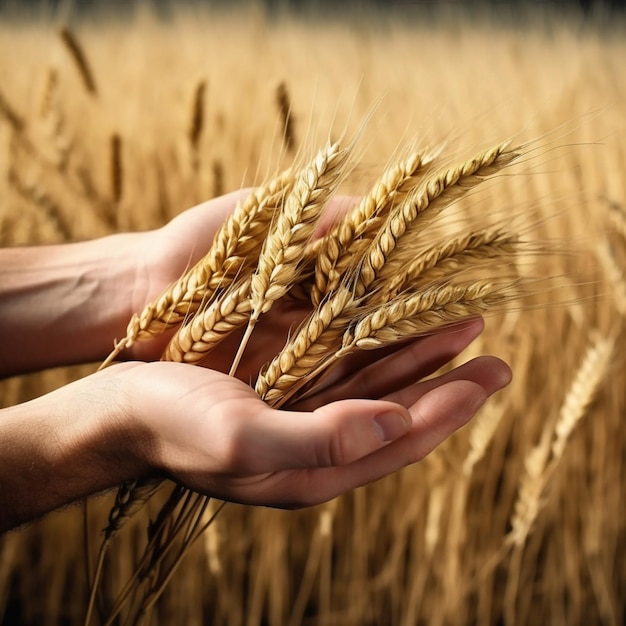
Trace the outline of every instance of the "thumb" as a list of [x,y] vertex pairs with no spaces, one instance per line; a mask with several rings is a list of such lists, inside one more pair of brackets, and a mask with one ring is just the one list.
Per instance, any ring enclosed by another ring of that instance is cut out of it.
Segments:
[[258,472],[303,468],[329,467],[346,465],[372,453],[408,433],[412,425],[411,416],[407,409],[393,402],[369,400],[342,400],[323,406],[312,412],[300,412],[269,409],[273,415],[259,418],[263,426],[256,429],[256,457],[259,462],[259,453],[262,449],[266,458],[261,461],[268,466],[254,468]]

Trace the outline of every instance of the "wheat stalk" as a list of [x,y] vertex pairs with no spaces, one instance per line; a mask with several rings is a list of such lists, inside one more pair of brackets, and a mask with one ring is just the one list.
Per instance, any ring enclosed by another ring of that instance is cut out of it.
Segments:
[[311,299],[314,305],[318,305],[323,296],[333,290],[338,284],[344,272],[375,235],[392,204],[405,195],[407,186],[415,181],[417,174],[432,161],[432,157],[414,153],[407,159],[388,168],[355,208],[350,212],[324,237],[314,242],[312,252],[315,256],[315,282],[311,289]]
[[324,207],[335,191],[345,170],[349,153],[349,149],[342,149],[337,142],[322,149],[310,164],[299,173],[281,211],[277,215],[271,230],[264,242],[258,259],[257,270],[252,274],[250,296],[252,308],[247,328],[238,351],[234,358],[231,374],[235,371],[254,327],[261,314],[266,313],[275,301],[283,296],[299,278],[302,271],[305,246],[310,239]]
[[156,300],[146,305],[140,313],[133,314],[127,327],[126,336],[115,344],[114,349],[101,367],[105,367],[125,348],[130,346],[136,341],[150,340],[183,321],[197,310],[203,302],[210,298],[214,290],[227,287],[246,264],[252,262],[275,213],[292,183],[293,177],[291,169],[287,169],[273,178],[266,184],[252,191],[243,203],[238,203],[234,211],[226,219],[216,234],[212,245],[207,253],[197,264],[184,274]]
[[91,69],[83,47],[78,39],[70,29],[64,26],[60,29],[58,33],[61,40],[65,46],[74,62],[85,88],[90,95],[97,96],[97,91],[94,75]]
[[359,267],[359,278],[355,286],[357,296],[365,293],[376,278],[379,270],[383,267],[396,248],[406,231],[414,229],[418,226],[424,227],[443,209],[482,182],[485,178],[498,172],[513,162],[518,155],[516,151],[507,151],[510,142],[505,142],[478,154],[463,163],[441,171],[431,177],[421,185],[404,201],[392,209],[386,221],[366,251]]

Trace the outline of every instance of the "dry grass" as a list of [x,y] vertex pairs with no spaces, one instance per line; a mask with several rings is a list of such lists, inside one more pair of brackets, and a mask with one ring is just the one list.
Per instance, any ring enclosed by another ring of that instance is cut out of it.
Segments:
[[[617,22],[608,28],[576,20],[535,21],[520,30],[483,21],[383,22],[304,24],[296,20],[270,22],[260,11],[189,18],[181,9],[166,26],[144,15],[131,27],[119,23],[75,28],[98,90],[96,99],[87,91],[69,50],[54,28],[39,24],[0,25],[0,168],[9,174],[1,179],[0,239],[3,245],[85,238],[121,229],[153,228],[211,194],[262,182],[292,162],[285,143],[285,112],[277,102],[276,85],[285,84],[291,116],[303,122],[295,139],[299,155],[325,144],[329,129],[354,135],[376,99],[385,95],[366,131],[352,174],[342,180],[338,193],[365,193],[382,174],[414,153],[434,156],[423,181],[523,129],[513,146],[540,136],[516,163],[459,199],[427,228],[420,250],[426,275],[438,266],[437,281],[454,270],[455,245],[481,247],[469,233],[522,232],[522,241],[553,240],[573,254],[525,256],[523,261],[503,264],[508,279],[518,271],[558,278],[558,290],[539,290],[521,306],[509,306],[487,322],[487,332],[462,358],[488,351],[505,357],[513,367],[515,380],[477,419],[418,466],[308,512],[286,512],[228,506],[219,514],[208,538],[189,551],[160,600],[152,607],[152,623],[278,624],[490,624],[494,623],[621,624],[624,611],[624,477],[623,280],[626,257],[623,218],[626,196],[626,135],[623,25]],[[0,613],[6,607],[4,623],[40,624],[81,623],[85,613],[80,512],[70,509],[2,539],[0,546]],[[100,591],[109,607],[140,557],[148,518],[155,517],[169,495],[156,494],[112,541]],[[313,355],[314,336],[327,345],[335,320],[354,297],[351,292],[334,301],[329,317],[306,326],[308,348],[300,346],[265,369],[269,389]],[[5,405],[32,397],[94,369],[86,367],[3,381],[0,390]],[[205,80],[212,97],[204,97],[202,130],[192,142],[188,100]],[[112,136],[123,138],[123,191],[116,200],[112,176]],[[95,552],[113,496],[93,501],[90,520]],[[179,288],[181,318],[187,314],[200,279]],[[528,505],[523,532],[512,535],[521,491]],[[437,237],[450,241],[449,253],[436,252]],[[214,260],[213,271],[235,252],[226,251]],[[226,232],[224,242],[244,240],[243,234]],[[372,313],[376,328],[387,328],[381,314]],[[281,203],[285,190],[279,185],[273,200]],[[207,503],[200,525],[215,511]],[[405,136],[416,143],[404,151]]]

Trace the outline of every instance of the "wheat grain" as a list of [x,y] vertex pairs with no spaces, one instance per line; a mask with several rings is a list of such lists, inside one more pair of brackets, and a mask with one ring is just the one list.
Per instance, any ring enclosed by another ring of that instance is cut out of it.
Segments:
[[415,288],[422,284],[451,277],[461,271],[483,266],[485,262],[490,262],[490,271],[494,270],[493,261],[512,260],[519,251],[519,239],[517,235],[497,230],[487,230],[468,233],[434,245],[416,256],[412,254],[406,259],[399,255],[381,268],[378,276],[371,286],[371,291],[389,300],[405,289]]
[[332,356],[336,346],[344,332],[358,305],[351,290],[344,286],[332,293],[315,309],[283,348],[260,374],[255,385],[255,390],[265,401],[274,406],[281,402],[285,402],[301,385],[305,384],[313,371],[317,372],[324,360]]
[[561,460],[573,429],[585,415],[608,371],[615,342],[615,337],[604,337],[595,332],[593,342],[589,347],[562,404],[554,429],[545,427],[541,441],[530,451],[525,460],[525,473],[522,477],[511,523],[511,530],[505,539],[505,545],[522,546],[541,510],[546,489]]
[[586,413],[601,384],[607,375],[612,355],[615,337],[604,337],[595,332],[593,343],[588,349],[568,393],[563,402],[555,428],[555,437],[552,447],[552,454],[556,463],[562,457],[569,438],[576,425]]
[[244,202],[238,204],[233,212],[226,219],[216,234],[212,245],[206,255],[192,268],[184,274],[158,298],[144,307],[140,313],[133,314],[127,326],[126,336],[118,342],[108,358],[103,362],[102,367],[107,365],[125,348],[131,346],[134,341],[145,341],[155,337],[181,322],[196,311],[202,303],[208,300],[215,289],[224,288],[237,276],[247,262],[252,263],[255,256],[255,251],[259,248],[273,216],[293,180],[291,169],[287,169],[273,178],[266,184],[252,191]]
[[260,315],[267,312],[275,301],[283,296],[298,280],[303,268],[304,250],[313,233],[323,209],[335,191],[344,172],[350,150],[341,148],[338,142],[334,144],[328,144],[317,155],[310,164],[299,173],[281,211],[277,215],[271,230],[264,242],[258,260],[257,268],[252,277],[250,295],[252,310],[246,331],[237,354],[235,356],[231,373],[235,371],[254,326]]
[[403,294],[358,318],[344,336],[339,354],[342,356],[356,349],[373,349],[405,339],[428,333],[434,329],[482,313],[515,297],[518,293],[514,283],[499,284],[490,280],[478,280],[467,285],[437,285],[416,293]]
[[286,293],[297,277],[296,267],[303,257],[304,247],[311,237],[324,207],[336,189],[346,163],[348,152],[336,143],[327,146],[319,152],[314,161],[299,174],[290,193],[285,200],[284,208],[276,217],[275,223],[264,243],[259,256],[257,268],[252,277],[251,288],[251,297],[254,317],[269,310],[273,302]]

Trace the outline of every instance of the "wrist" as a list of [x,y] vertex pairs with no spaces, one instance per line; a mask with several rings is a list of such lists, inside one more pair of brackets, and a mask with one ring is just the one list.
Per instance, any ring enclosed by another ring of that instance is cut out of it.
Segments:
[[48,512],[93,494],[109,489],[125,481],[149,475],[149,467],[145,460],[144,436],[131,412],[126,410],[123,388],[116,376],[95,374],[31,401],[2,410],[0,427],[0,532],[36,518]]

